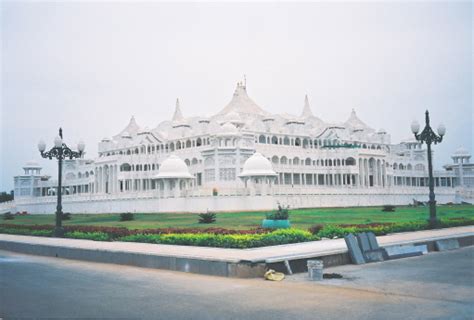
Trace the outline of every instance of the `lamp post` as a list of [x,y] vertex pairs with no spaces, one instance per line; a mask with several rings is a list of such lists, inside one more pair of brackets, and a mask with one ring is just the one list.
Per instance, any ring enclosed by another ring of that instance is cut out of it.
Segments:
[[57,237],[62,237],[64,234],[64,230],[62,226],[62,166],[63,160],[69,158],[69,159],[80,158],[82,155],[85,148],[85,144],[82,141],[78,143],[77,147],[78,151],[74,151],[69,148],[63,141],[62,129],[60,127],[59,131],[59,135],[55,137],[54,142],[54,147],[50,150],[45,152],[46,146],[45,142],[41,140],[38,144],[38,149],[40,152],[42,157],[51,159],[56,158],[58,161],[58,181],[57,200],[56,219],[56,223],[54,231],[54,235]]
[[433,171],[432,158],[431,145],[432,143],[436,144],[441,142],[446,132],[446,127],[442,124],[439,125],[437,130],[438,134],[435,133],[430,126],[430,121],[428,109],[425,113],[425,119],[426,125],[422,132],[418,134],[420,127],[419,123],[415,120],[411,125],[411,129],[417,141],[420,141],[421,143],[425,142],[427,146],[428,160],[429,182],[429,208],[430,214],[429,223],[431,228],[434,228],[438,226],[438,221],[436,215],[436,204],[434,190],[434,184]]

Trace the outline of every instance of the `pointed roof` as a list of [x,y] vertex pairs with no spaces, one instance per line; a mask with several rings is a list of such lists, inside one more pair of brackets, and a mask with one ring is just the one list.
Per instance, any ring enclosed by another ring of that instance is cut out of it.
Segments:
[[353,108],[349,118],[348,119],[344,124],[345,125],[348,127],[355,129],[367,129],[369,128],[363,121],[358,118],[354,109]]
[[246,86],[243,82],[238,82],[231,101],[227,105],[225,108],[220,111],[217,115],[225,115],[231,112],[235,112],[239,114],[267,115],[268,113],[255,103],[248,95],[246,90]]
[[179,99],[177,97],[176,101],[175,110],[172,119],[173,122],[179,122],[183,120],[183,116],[180,107]]
[[140,130],[140,126],[137,123],[134,116],[132,115],[130,120],[128,124],[118,135],[114,136],[114,138],[124,136],[124,133],[126,136],[130,136],[135,134]]
[[313,117],[314,116],[312,112],[309,104],[309,100],[307,95],[305,95],[305,99],[304,106],[301,116],[301,117],[305,118],[309,117]]

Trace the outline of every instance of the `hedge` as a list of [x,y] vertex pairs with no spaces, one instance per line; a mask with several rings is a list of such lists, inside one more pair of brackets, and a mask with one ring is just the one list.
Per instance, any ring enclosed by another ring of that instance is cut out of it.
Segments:
[[[338,225],[330,225],[332,224],[325,225],[321,228],[319,225],[310,228],[313,234],[321,238],[340,238],[350,233],[373,232],[376,236],[385,235],[391,233],[427,230],[431,228],[428,222],[406,222],[404,223],[386,223],[358,224],[352,225],[348,224]],[[471,225],[474,225],[474,217],[467,218],[461,217],[463,218],[455,218],[441,219],[439,227],[444,228]]]
[[267,246],[286,244],[319,240],[319,238],[307,231],[296,229],[282,229],[264,234],[229,234],[225,235],[221,234],[142,234],[131,235],[120,238],[119,241],[136,242],[143,242],[150,243],[198,246],[231,248],[249,248]]

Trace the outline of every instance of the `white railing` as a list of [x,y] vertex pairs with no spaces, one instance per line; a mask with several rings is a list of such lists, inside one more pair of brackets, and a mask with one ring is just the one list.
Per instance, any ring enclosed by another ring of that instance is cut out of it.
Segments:
[[[316,186],[303,186],[273,185],[271,186],[256,186],[254,189],[241,187],[221,187],[215,188],[219,197],[231,196],[272,195],[278,196],[283,195],[383,195],[400,194],[405,195],[428,194],[428,187],[393,186],[389,187],[368,187],[362,188],[354,186],[334,186],[330,187]],[[201,187],[182,190],[176,193],[172,192],[166,192],[157,189],[135,192],[128,192],[109,194],[93,194],[87,193],[68,195],[63,195],[63,201],[68,202],[99,201],[113,201],[143,199],[182,197],[209,197],[213,196],[214,188],[208,187]],[[0,204],[0,211],[4,210],[8,211],[12,209],[17,205],[34,203],[38,204],[45,203],[54,203],[58,200],[56,196],[43,196],[41,197],[21,197],[9,202]],[[453,194],[457,191],[464,197],[469,198],[474,198],[474,190],[456,190],[450,187],[436,187],[435,193],[440,195],[447,194]]]

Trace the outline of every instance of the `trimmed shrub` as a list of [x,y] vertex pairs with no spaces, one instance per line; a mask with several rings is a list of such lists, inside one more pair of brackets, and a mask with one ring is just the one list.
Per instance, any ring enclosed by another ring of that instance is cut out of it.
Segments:
[[71,218],[71,213],[63,213],[61,217],[61,220],[70,220]]
[[216,214],[214,213],[209,212],[205,213],[199,214],[199,217],[198,222],[202,224],[208,224],[216,222]]
[[120,221],[130,221],[134,220],[134,214],[129,212],[125,213],[121,213],[120,216]]
[[76,231],[72,232],[68,232],[64,234],[66,238],[81,239],[85,239],[99,241],[108,241],[110,240],[110,236],[106,233],[100,232],[83,232]]
[[3,219],[4,220],[12,220],[14,219],[14,215],[10,212],[6,212],[5,214],[4,212]]
[[7,234],[25,235],[34,236],[44,236],[49,237],[53,235],[53,231],[51,230],[32,230],[17,228],[10,228],[0,227],[0,233]]
[[266,219],[271,220],[288,220],[289,218],[289,206],[284,207],[278,203],[278,208],[276,212],[271,212],[266,214]]
[[383,212],[395,212],[395,208],[397,208],[393,205],[384,205],[382,209]]

